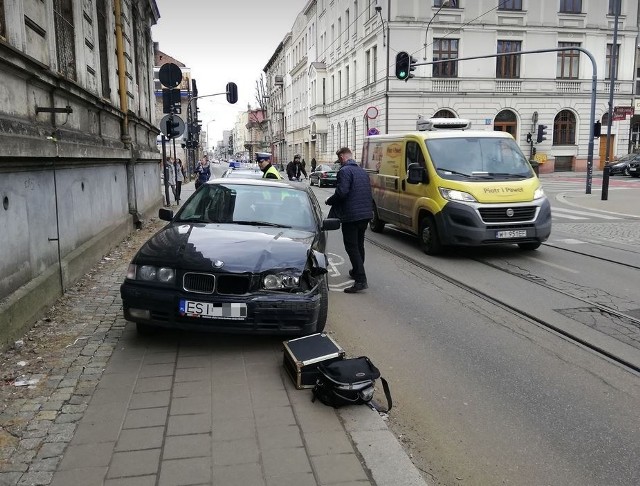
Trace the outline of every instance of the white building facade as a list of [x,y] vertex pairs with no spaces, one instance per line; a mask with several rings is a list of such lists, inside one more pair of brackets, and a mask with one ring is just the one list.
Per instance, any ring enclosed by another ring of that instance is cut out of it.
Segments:
[[[400,2],[382,0],[309,0],[292,27],[291,43],[284,46],[285,68],[274,65],[266,73],[274,77],[280,75],[290,82],[290,89],[285,85],[283,105],[288,106],[285,139],[290,151],[323,162],[335,161],[335,150],[347,144],[358,154],[367,133],[390,133],[414,130],[417,117],[452,116],[470,119],[475,128],[509,131],[526,154],[542,162],[541,172],[586,170],[589,143],[593,68],[589,56],[579,50],[568,50],[456,61],[416,66],[413,78],[403,82],[395,76],[396,53],[406,51],[420,63],[514,52],[575,47],[587,50],[594,57],[597,76],[595,119],[602,122],[602,134],[606,136],[611,63],[615,63],[614,106],[628,112],[635,104],[637,78],[638,2],[634,0],[436,0],[407,0]],[[610,158],[627,153],[640,136],[640,124],[629,115],[616,114],[612,120]],[[594,168],[604,165],[606,137],[594,141]],[[616,1],[621,1],[616,48],[612,48]],[[536,142],[538,125],[546,125],[546,140]],[[307,107],[302,100],[305,88],[307,95]]]

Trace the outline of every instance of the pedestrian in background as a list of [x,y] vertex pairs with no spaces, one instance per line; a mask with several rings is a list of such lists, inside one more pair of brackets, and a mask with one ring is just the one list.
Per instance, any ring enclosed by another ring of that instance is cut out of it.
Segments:
[[295,160],[294,156],[294,160],[289,162],[287,165],[286,170],[287,176],[290,181],[297,180],[298,180],[299,176],[299,174]]
[[315,172],[316,166],[317,166],[317,162],[315,158],[312,158],[311,163],[311,172]]
[[308,178],[306,170],[306,162],[304,158],[303,158],[300,165],[301,174],[303,174],[305,179],[309,179]]
[[[170,187],[175,201],[176,197],[176,180],[174,166],[174,162],[171,157],[167,157],[165,165],[165,177],[167,177],[168,184]],[[171,203],[167,200],[167,204]]]
[[181,159],[176,159],[173,165],[173,167],[175,174],[175,194],[176,204],[180,204],[181,190],[181,186],[184,180],[185,176],[184,169]]
[[344,246],[350,260],[352,268],[348,273],[354,280],[354,284],[343,291],[347,293],[356,293],[368,288],[367,278],[364,266],[365,255],[364,244],[365,231],[373,213],[372,195],[369,177],[366,171],[356,164],[351,151],[348,147],[342,147],[336,153],[341,166],[337,174],[337,184],[334,194],[324,202],[332,207],[328,217],[338,217],[341,221]]
[[210,164],[206,155],[199,162],[195,170],[198,175],[196,180],[195,185],[196,190],[203,184],[209,180],[211,175]]

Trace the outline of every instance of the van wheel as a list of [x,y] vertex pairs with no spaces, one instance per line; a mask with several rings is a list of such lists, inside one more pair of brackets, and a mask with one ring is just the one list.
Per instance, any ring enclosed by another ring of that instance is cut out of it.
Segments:
[[373,215],[369,223],[370,228],[372,232],[380,233],[383,232],[384,227],[386,223],[378,218],[377,206],[374,203],[373,208]]
[[322,280],[320,287],[320,308],[315,332],[318,333],[322,332],[325,328],[327,319],[328,311],[328,287],[327,276],[325,275]]
[[518,245],[521,250],[528,251],[532,251],[537,249],[541,246],[541,242],[533,242],[531,243],[519,243]]
[[430,216],[425,216],[421,219],[419,229],[419,240],[421,249],[428,255],[436,255],[442,252],[442,245],[439,239],[438,231],[433,217],[429,215]]

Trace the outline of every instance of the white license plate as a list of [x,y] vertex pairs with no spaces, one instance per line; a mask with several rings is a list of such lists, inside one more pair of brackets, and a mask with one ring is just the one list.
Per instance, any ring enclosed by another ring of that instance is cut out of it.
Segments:
[[247,308],[246,304],[240,303],[210,303],[193,301],[182,299],[179,306],[180,314],[191,317],[236,320],[244,320],[247,316]]
[[496,238],[500,239],[517,238],[525,237],[528,235],[527,234],[526,230],[508,230],[504,231],[497,231],[496,234]]

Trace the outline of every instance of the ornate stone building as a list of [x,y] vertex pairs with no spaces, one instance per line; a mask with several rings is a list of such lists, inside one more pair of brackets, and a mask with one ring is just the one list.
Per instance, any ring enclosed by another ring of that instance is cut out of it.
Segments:
[[153,88],[153,52],[150,27],[158,21],[159,13],[154,0],[6,0],[0,3],[0,187],[0,338],[0,347],[20,333],[71,284],[144,219],[146,213],[161,204],[159,154],[155,144],[157,134]]

